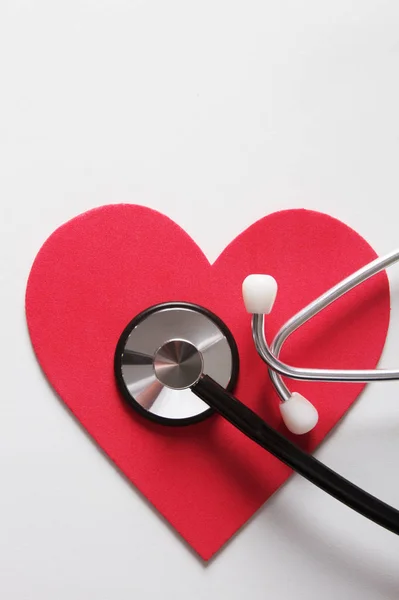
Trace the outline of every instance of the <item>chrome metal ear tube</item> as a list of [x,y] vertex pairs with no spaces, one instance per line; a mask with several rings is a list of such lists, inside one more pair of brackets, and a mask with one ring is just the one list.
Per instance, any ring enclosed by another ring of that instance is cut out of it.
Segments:
[[292,366],[282,362],[278,357],[284,342],[293,332],[343,295],[373,276],[395,263],[399,260],[399,249],[371,262],[354,273],[323,294],[291,318],[279,331],[270,345],[267,342],[265,330],[265,315],[255,314],[252,319],[252,329],[254,342],[259,355],[268,366],[271,379],[282,401],[287,401],[291,396],[291,392],[281,378],[283,376],[293,379],[315,381],[365,382],[376,381],[387,381],[399,379],[399,369],[368,369],[364,370],[328,369],[310,369]]

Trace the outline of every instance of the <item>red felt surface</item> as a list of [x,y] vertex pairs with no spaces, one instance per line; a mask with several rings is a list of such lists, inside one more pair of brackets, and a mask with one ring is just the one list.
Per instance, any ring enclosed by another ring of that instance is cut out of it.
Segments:
[[[41,367],[59,396],[117,466],[204,559],[209,559],[250,517],[289,476],[291,471],[216,415],[202,423],[184,428],[169,428],[148,422],[131,411],[121,399],[114,382],[113,359],[116,344],[124,327],[140,311],[153,304],[166,301],[189,301],[201,304],[218,314],[232,330],[238,345],[241,360],[237,396],[283,432],[277,401],[265,369],[252,344],[249,316],[245,312],[241,298],[241,282],[251,272],[270,273],[279,281],[279,294],[269,322],[269,337],[295,312],[349,273],[376,257],[374,251],[356,232],[329,216],[306,210],[285,211],[266,216],[237,237],[211,266],[201,250],[183,230],[166,217],[150,209],[133,205],[110,205],[85,213],[62,226],[45,242],[34,263],[27,286],[26,311],[31,340]],[[301,366],[373,368],[377,363],[384,345],[389,321],[389,289],[386,274],[380,274],[336,303],[292,336],[281,356]],[[344,414],[363,388],[363,384],[292,383],[292,387],[313,401],[320,412],[320,421],[314,432],[297,440],[311,452]]]

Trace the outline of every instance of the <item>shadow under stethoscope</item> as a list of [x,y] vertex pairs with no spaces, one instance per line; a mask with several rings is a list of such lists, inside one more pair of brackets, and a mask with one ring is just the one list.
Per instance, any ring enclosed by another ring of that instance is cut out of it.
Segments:
[[[399,546],[399,537],[385,530],[353,513],[353,518],[360,521],[354,523],[354,536],[348,536],[348,520],[332,522],[323,517],[323,511],[318,515],[296,500],[292,502],[285,499],[279,502],[279,491],[277,491],[269,503],[263,506],[251,520],[256,520],[258,534],[264,527],[265,537],[265,550],[267,554],[268,527],[273,519],[273,535],[287,541],[290,553],[306,554],[313,570],[317,564],[331,571],[331,577],[344,579],[359,586],[359,592],[363,588],[389,600],[396,600],[399,596],[399,572],[398,568]],[[356,475],[358,485],[366,487],[371,493],[376,493],[387,502],[399,506],[399,487],[396,483],[396,467],[399,448],[399,411],[397,419],[390,425],[385,424],[377,436],[375,424],[352,433],[343,439],[340,435],[340,459],[333,466],[352,481]],[[286,494],[291,478],[282,488]],[[350,511],[350,509],[339,504],[341,511]],[[351,464],[357,465],[352,474],[347,472],[352,469]],[[209,566],[213,563],[219,552],[209,561]],[[362,473],[359,474],[358,464],[363,465]],[[366,479],[372,472],[373,478],[371,482]],[[326,496],[329,502],[336,502],[333,498]],[[395,477],[387,478],[388,471]],[[364,520],[364,530],[360,520]]]

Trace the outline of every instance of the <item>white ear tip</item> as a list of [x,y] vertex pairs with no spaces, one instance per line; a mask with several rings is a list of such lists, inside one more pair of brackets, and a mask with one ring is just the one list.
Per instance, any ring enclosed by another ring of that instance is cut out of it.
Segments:
[[299,435],[307,433],[315,427],[318,421],[318,413],[315,407],[304,397],[301,394],[294,392],[288,400],[280,404],[280,409],[283,420],[288,430],[295,434]]
[[242,286],[243,299],[247,312],[253,314],[268,314],[271,312],[277,293],[277,282],[271,275],[252,274],[245,279]]

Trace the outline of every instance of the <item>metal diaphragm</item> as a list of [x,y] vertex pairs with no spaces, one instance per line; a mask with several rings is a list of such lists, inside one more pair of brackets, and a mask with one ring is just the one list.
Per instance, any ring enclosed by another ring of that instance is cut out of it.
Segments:
[[230,392],[234,388],[238,374],[238,353],[234,338],[224,323],[211,312],[199,306],[187,303],[167,303],[154,306],[141,313],[131,321],[122,334],[118,343],[115,355],[115,373],[118,385],[125,399],[137,410],[152,420],[168,424],[182,425],[197,422],[212,414],[212,409],[189,390],[204,374],[208,375]]

